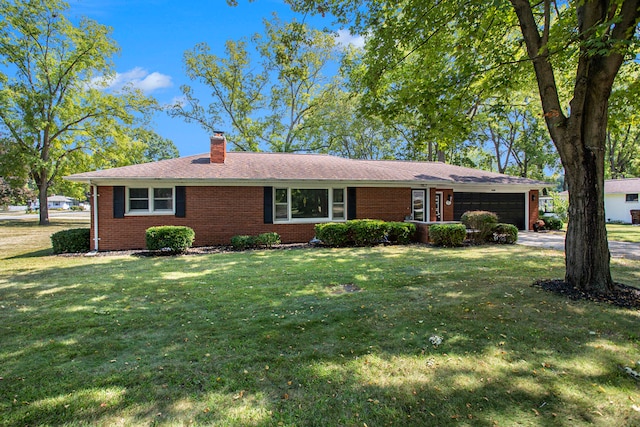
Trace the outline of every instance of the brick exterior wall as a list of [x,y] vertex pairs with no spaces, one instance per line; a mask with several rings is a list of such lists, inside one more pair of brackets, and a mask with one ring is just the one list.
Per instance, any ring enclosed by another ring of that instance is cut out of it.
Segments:
[[[98,186],[99,246],[100,251],[128,249],[143,249],[145,245],[145,230],[151,226],[170,225],[188,226],[194,229],[196,236],[194,246],[228,245],[232,236],[242,234],[255,235],[265,232],[277,232],[284,243],[306,242],[315,236],[314,223],[304,224],[264,224],[264,187],[186,187],[186,217],[180,218],[170,215],[145,215],[114,218],[113,211],[113,187]],[[365,187],[356,189],[356,217],[362,219],[379,219],[387,221],[404,221],[405,217],[411,214],[411,188],[386,188]],[[450,221],[453,217],[453,205],[447,206],[445,202],[449,193],[453,198],[453,191],[449,189],[431,189],[429,194],[432,211],[430,219],[435,220],[435,191],[443,191],[443,221]],[[530,190],[529,195],[529,230],[538,218],[538,190]],[[417,241],[428,242],[428,224],[418,224]],[[91,247],[94,248],[94,218],[92,214],[91,221]]]
[[[189,226],[195,230],[194,246],[228,245],[232,236],[242,234],[254,235],[266,232],[277,232],[284,243],[306,242],[315,236],[314,223],[304,224],[264,224],[264,187],[186,187],[186,217],[180,218],[170,215],[145,215],[114,218],[113,211],[113,187],[101,186],[98,190],[98,199],[99,250],[143,249],[145,245],[145,229],[154,226],[166,225]],[[411,212],[411,192],[409,188],[357,188],[356,193],[356,218],[382,219],[388,221],[402,221]],[[92,214],[91,235],[93,249],[94,227]]]
[[528,230],[533,230],[533,225],[539,218],[539,190],[529,190],[529,217]]
[[452,221],[454,217],[453,202],[449,205],[446,204],[447,198],[450,197],[453,201],[453,190],[449,189],[431,188],[429,192],[430,204],[430,221],[437,221],[436,202],[436,193],[441,191],[442,195],[442,221]]
[[356,211],[357,218],[362,219],[378,219],[386,221],[404,221],[407,216],[411,214],[411,188],[384,188],[364,187],[362,188],[357,188],[356,195],[357,204]]

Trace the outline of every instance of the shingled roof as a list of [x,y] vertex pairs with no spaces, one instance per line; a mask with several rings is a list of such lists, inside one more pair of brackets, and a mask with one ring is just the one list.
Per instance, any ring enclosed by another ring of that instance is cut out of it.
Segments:
[[181,182],[196,182],[209,181],[221,184],[228,182],[245,182],[310,181],[343,181],[363,183],[431,183],[436,184],[463,183],[510,185],[524,185],[538,187],[545,187],[546,183],[533,180],[437,162],[421,162],[378,160],[358,160],[318,154],[268,153],[260,152],[228,152],[223,163],[211,163],[209,153],[149,163],[76,174],[65,178],[72,181],[100,184],[102,182],[149,180],[165,180]]
[[640,178],[628,178],[626,179],[617,179],[605,180],[605,193],[622,193],[626,194],[631,193],[640,193]]

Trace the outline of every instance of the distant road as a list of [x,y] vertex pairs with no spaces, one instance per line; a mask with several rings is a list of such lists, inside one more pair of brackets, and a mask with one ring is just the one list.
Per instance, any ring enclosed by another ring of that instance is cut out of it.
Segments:
[[[90,219],[90,211],[53,211],[49,210],[49,218],[76,219]],[[28,214],[16,212],[0,212],[0,221],[5,220],[13,220],[34,219],[38,219],[40,215],[36,214]]]

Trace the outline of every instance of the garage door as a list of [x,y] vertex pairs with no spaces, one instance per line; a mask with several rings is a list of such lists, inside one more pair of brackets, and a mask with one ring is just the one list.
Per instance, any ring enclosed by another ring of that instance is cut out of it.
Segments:
[[482,193],[454,192],[454,220],[459,221],[464,212],[474,210],[484,210],[494,212],[498,215],[499,222],[516,225],[521,230],[525,228],[525,194],[521,193]]

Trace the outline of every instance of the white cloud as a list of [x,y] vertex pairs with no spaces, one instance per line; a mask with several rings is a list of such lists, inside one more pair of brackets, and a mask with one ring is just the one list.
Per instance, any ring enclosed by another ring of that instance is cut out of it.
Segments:
[[166,75],[156,72],[149,73],[148,71],[140,67],[136,67],[123,73],[116,73],[114,77],[108,78],[102,77],[93,79],[92,84],[93,87],[100,87],[106,90],[112,90],[116,91],[121,89],[126,86],[130,86],[134,88],[139,89],[146,93],[150,93],[158,89],[170,87],[173,85],[171,76]]
[[346,30],[338,30],[336,36],[336,40],[338,45],[345,46],[352,45],[357,48],[363,48],[365,41],[364,37],[360,36],[355,36]]

